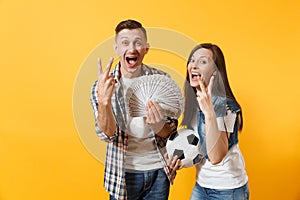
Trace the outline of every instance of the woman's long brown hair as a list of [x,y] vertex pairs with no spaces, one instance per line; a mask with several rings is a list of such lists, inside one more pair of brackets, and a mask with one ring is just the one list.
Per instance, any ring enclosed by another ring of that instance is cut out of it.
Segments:
[[[228,79],[226,70],[226,66],[224,56],[220,48],[216,45],[209,43],[198,44],[190,53],[187,63],[187,67],[189,63],[193,54],[199,49],[204,48],[212,51],[213,56],[213,60],[217,68],[220,73],[225,88],[226,96],[226,97],[231,99],[235,101],[238,105],[240,109],[240,111],[238,114],[239,123],[238,130],[242,130],[243,126],[243,122],[242,109],[240,105],[237,101],[230,87],[230,85]],[[183,113],[183,119],[181,123],[181,125],[186,127],[188,128],[192,128],[191,126],[191,122],[195,114],[195,109],[197,109],[198,105],[196,98],[196,89],[190,86],[189,74],[187,68],[186,76],[186,80],[184,86],[185,105],[185,109]]]

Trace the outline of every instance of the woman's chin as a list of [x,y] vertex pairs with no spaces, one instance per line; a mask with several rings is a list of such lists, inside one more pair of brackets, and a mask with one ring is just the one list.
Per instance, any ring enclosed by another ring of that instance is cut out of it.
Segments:
[[194,83],[196,82],[190,82],[190,86],[193,87],[198,87],[199,86],[198,82]]

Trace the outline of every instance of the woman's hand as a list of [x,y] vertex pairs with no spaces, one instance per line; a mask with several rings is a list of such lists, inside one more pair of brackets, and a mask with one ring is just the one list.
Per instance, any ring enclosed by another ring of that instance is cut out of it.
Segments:
[[208,86],[206,87],[204,80],[204,79],[198,76],[199,87],[196,87],[196,94],[198,103],[201,110],[204,114],[204,115],[208,114],[213,111],[212,96],[212,90],[214,79],[214,75],[212,75],[209,82]]

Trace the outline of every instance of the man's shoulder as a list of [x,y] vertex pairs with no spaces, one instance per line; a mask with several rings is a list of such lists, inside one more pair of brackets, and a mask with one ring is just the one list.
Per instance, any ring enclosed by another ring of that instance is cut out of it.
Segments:
[[144,64],[143,65],[143,70],[145,73],[146,74],[157,74],[168,75],[167,73],[154,67]]

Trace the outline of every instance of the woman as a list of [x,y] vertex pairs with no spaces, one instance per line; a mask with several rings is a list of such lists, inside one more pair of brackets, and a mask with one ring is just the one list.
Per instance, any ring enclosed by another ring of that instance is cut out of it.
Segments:
[[185,87],[185,110],[183,115],[182,125],[187,128],[192,129],[199,134],[202,149],[205,156],[200,164],[196,165],[197,179],[191,196],[191,200],[207,199],[236,200],[249,199],[248,178],[245,169],[244,160],[238,145],[238,132],[242,130],[243,124],[243,120],[241,107],[235,98],[228,81],[225,63],[224,56],[220,48],[213,44],[205,43],[196,46],[191,52],[187,64],[187,71]]

